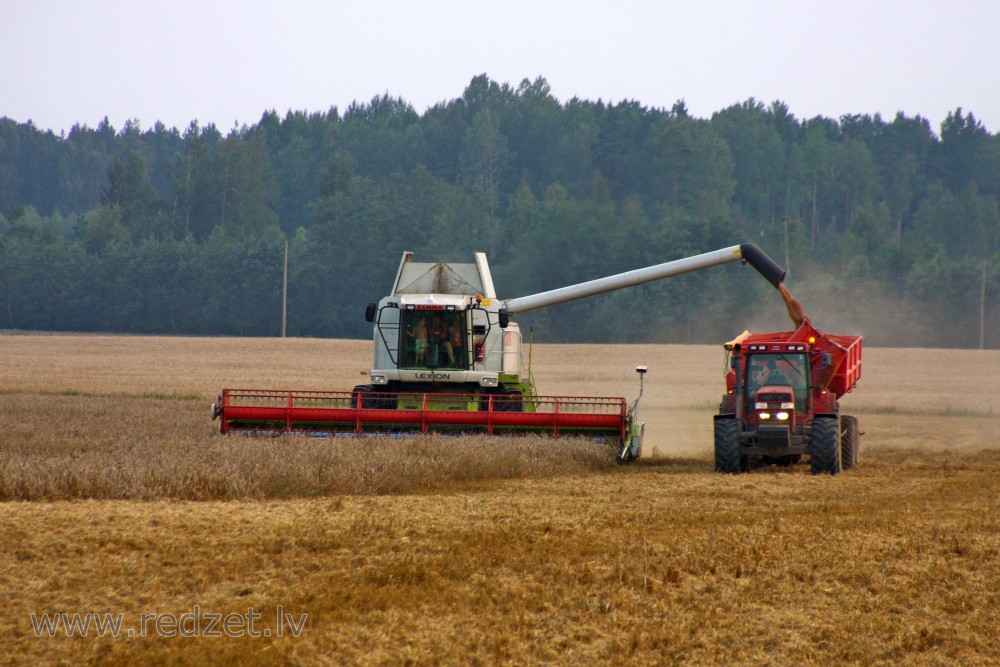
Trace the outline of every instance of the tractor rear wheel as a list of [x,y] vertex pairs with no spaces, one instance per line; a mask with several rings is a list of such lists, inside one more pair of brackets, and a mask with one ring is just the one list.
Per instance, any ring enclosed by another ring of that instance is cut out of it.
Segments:
[[841,458],[842,468],[845,470],[852,468],[859,460],[859,430],[858,419],[853,416],[842,416],[840,421],[841,423]]
[[838,422],[838,418],[815,418],[812,425],[812,435],[809,447],[812,474],[830,473],[832,475],[838,474],[841,470],[841,454]]
[[747,471],[748,465],[747,457],[740,454],[739,435],[739,427],[736,419],[715,419],[714,424],[715,471],[732,475]]

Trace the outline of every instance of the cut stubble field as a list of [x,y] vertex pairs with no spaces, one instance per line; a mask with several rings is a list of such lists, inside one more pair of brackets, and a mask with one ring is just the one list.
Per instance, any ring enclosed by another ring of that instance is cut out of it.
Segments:
[[[345,389],[357,384],[370,356],[370,341],[3,335],[0,343],[0,590],[5,596],[0,631],[5,663],[422,664],[995,664],[1000,658],[1000,416],[991,393],[1000,374],[1000,351],[867,349],[861,386],[841,403],[861,421],[861,464],[836,477],[810,475],[807,465],[765,469],[735,478],[712,473],[712,420],[723,385],[722,346],[536,346],[531,358],[541,394],[635,396],[637,363],[650,367],[640,413],[646,424],[645,458],[636,464],[617,467],[605,445],[539,438],[385,439],[244,438],[219,436],[207,408],[222,387]],[[39,631],[38,618],[61,613],[121,615],[121,632],[69,637],[64,627]],[[258,626],[219,637],[205,630],[214,615],[244,618],[259,613]],[[188,625],[158,627],[155,621],[185,616]]]

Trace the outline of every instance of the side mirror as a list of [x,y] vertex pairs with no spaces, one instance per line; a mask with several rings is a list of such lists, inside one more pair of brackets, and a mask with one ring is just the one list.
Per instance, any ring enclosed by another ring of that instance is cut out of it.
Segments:
[[367,322],[373,322],[375,317],[377,306],[375,303],[369,303],[366,308],[365,314],[365,318]]
[[832,357],[830,353],[824,352],[821,356],[821,367],[827,368],[832,365]]
[[498,312],[499,321],[499,325],[501,329],[506,329],[509,324],[509,316],[508,312],[506,308],[500,308]]

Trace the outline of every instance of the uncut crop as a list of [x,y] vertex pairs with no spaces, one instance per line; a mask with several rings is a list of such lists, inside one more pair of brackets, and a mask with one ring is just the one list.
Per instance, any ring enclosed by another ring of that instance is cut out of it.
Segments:
[[556,440],[543,437],[504,438],[423,436],[410,438],[366,437],[315,438],[297,435],[273,437],[221,436],[208,425],[207,412],[194,402],[159,399],[57,396],[40,401],[31,396],[1,395],[0,402],[10,422],[0,433],[0,500],[47,500],[79,498],[141,499],[169,498],[194,500],[420,492],[440,488],[454,482],[581,473],[614,467],[614,450],[609,445],[574,439]]

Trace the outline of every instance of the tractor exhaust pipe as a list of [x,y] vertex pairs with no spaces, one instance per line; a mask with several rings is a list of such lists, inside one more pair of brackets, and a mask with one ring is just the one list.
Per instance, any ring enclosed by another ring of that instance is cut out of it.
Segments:
[[735,418],[738,423],[742,423],[744,415],[744,394],[743,363],[741,346],[738,342],[733,349],[733,358],[736,362],[734,366],[735,376]]

